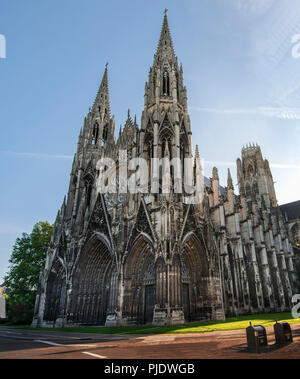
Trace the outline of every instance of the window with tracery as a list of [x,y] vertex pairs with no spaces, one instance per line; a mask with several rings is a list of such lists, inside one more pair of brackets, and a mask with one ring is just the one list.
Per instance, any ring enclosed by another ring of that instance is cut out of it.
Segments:
[[97,144],[99,132],[99,126],[97,122],[94,125],[92,133],[92,144],[95,145]]
[[168,71],[165,70],[163,74],[163,95],[166,96],[170,96],[169,87],[169,76]]
[[104,126],[103,133],[102,143],[106,141],[108,136],[108,124],[107,124]]

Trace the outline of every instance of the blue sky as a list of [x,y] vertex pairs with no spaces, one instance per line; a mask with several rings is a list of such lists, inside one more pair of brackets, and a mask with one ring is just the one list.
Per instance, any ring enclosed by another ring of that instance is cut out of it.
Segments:
[[35,222],[42,220],[53,221],[67,191],[70,170],[80,128],[97,92],[106,62],[109,62],[109,81],[112,112],[115,116],[117,130],[126,121],[128,107],[139,122],[143,106],[144,86],[158,41],[163,18],[163,8],[168,8],[168,19],[176,54],[183,67],[193,134],[193,144],[198,144],[201,157],[205,160],[205,175],[210,177],[213,164],[218,167],[222,184],[226,184],[227,167],[231,168],[233,178],[236,184],[235,160],[240,156],[242,145],[255,141],[261,146],[263,154],[270,162],[280,204],[298,200],[300,196],[300,146],[299,142],[300,122],[300,59],[292,56],[292,37],[300,33],[300,2],[288,0],[154,0],[150,2],[145,0],[85,0],[0,0],[0,34],[6,38],[6,59],[0,59],[0,169],[1,175],[0,220],[0,282],[8,266],[8,261],[15,239],[24,232],[30,232]]

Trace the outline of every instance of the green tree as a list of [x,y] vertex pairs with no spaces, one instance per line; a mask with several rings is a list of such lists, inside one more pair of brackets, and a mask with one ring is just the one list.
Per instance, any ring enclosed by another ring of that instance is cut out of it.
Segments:
[[39,222],[35,224],[31,234],[23,233],[21,238],[17,238],[13,247],[13,251],[9,260],[10,265],[9,270],[4,279],[6,287],[10,288],[7,299],[8,313],[8,317],[11,322],[16,324],[25,323],[30,323],[32,320],[34,308],[37,287],[39,282],[39,275],[44,266],[46,255],[53,229],[53,226],[47,222]]

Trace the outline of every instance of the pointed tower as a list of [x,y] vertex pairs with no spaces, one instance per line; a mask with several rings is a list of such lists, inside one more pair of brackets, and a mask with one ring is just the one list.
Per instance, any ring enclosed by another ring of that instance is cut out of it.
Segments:
[[[202,208],[195,205],[198,199],[202,199],[203,181],[199,180],[199,189],[195,182],[202,174],[198,146],[193,160],[192,141],[192,136],[187,104],[186,88],[183,83],[183,69],[178,64],[173,45],[166,12],[165,12],[159,40],[153,63],[148,76],[148,81],[145,85],[144,109],[142,114],[140,136],[140,156],[149,162],[148,168],[151,179],[152,200],[147,207],[155,233],[157,247],[155,251],[155,286],[156,290],[154,299],[153,324],[182,323],[192,318],[199,317],[203,309],[200,299],[192,292],[191,273],[197,265],[199,271],[195,275],[195,285],[201,293],[208,293],[212,288],[211,305],[208,317],[217,317],[220,301],[219,292],[216,286],[220,286],[218,267],[214,266],[213,259],[209,264],[206,259],[204,243],[213,246],[211,230],[203,231],[197,228],[197,224],[202,222],[199,216]],[[150,301],[146,292],[145,302]],[[196,305],[192,311],[190,302]],[[181,173],[179,182],[177,172]],[[144,227],[139,225],[139,230]],[[209,276],[214,272],[214,277]],[[185,282],[185,274],[188,278]]]
[[97,175],[96,170],[96,163],[103,155],[107,144],[112,141],[114,142],[114,120],[111,116],[108,81],[108,70],[106,65],[105,70],[95,99],[93,105],[84,121],[84,125],[81,129],[78,140],[77,149],[73,162],[68,194],[66,218],[72,222],[72,227],[79,232],[83,230],[84,226],[84,219],[88,217],[92,209],[92,205],[95,200],[96,195],[95,180]]
[[102,80],[98,91],[91,110],[90,110],[87,118],[87,122],[85,123],[83,132],[84,134],[84,147],[90,149],[91,145],[97,149],[104,147],[106,141],[110,139],[114,136],[114,132],[115,126],[113,117],[111,117],[110,100],[109,96],[108,77],[108,68],[107,70],[108,63],[106,65]]
[[141,121],[140,148],[141,155],[146,159],[157,158],[163,158],[167,150],[171,160],[174,158],[180,158],[182,162],[185,157],[192,157],[192,146],[190,120],[187,109],[186,94],[186,89],[183,84],[183,74],[182,67],[178,68],[178,62],[174,50],[169,28],[167,16],[165,12],[158,45],[154,58],[153,64],[149,71],[148,80],[145,86],[145,103]]

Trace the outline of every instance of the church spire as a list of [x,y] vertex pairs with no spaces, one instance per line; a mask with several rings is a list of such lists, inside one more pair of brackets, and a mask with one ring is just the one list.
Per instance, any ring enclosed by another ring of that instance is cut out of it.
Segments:
[[173,47],[171,36],[168,23],[167,14],[167,8],[164,12],[164,18],[157,50],[155,56],[155,61],[157,62],[161,62],[166,58],[167,58],[172,61],[177,60],[175,54]]
[[101,119],[107,118],[109,121],[110,117],[110,100],[109,96],[108,77],[108,68],[107,70],[108,63],[106,63],[105,68],[105,69],[101,83],[96,97],[92,108],[92,113],[99,115]]

